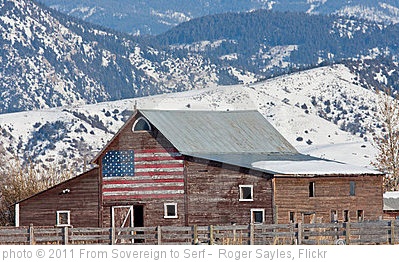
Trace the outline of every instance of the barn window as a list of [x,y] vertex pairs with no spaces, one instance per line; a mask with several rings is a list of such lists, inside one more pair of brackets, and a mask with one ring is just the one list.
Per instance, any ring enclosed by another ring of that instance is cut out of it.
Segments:
[[295,223],[295,212],[289,212],[289,219],[290,223]]
[[315,182],[310,182],[309,185],[309,197],[315,197]]
[[355,196],[355,181],[350,181],[350,196]]
[[137,119],[133,125],[132,131],[133,130],[134,132],[143,131],[151,131],[151,127],[149,123],[144,117],[141,117]]
[[344,210],[343,213],[343,222],[349,222],[350,217],[349,216],[349,210]]
[[58,226],[70,226],[70,211],[57,211],[56,224]]
[[331,222],[338,222],[338,217],[337,210],[331,210]]
[[357,210],[357,214],[358,222],[363,222],[364,220],[364,211],[362,210]]
[[251,209],[251,223],[258,224],[260,224],[264,223],[265,215],[265,210],[263,209]]
[[239,185],[239,195],[240,193],[239,201],[253,201],[253,185]]
[[164,206],[164,218],[177,218],[177,203],[165,203]]

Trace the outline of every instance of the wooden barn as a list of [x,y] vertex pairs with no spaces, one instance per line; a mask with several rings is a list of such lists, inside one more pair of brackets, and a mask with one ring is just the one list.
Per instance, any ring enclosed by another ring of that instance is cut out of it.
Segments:
[[75,227],[88,226],[98,227],[123,226],[186,225],[215,225],[261,223],[275,223],[359,220],[377,220],[381,218],[383,205],[382,174],[376,171],[300,154],[258,111],[137,110],[92,162],[98,167],[16,204],[16,225],[70,225]]

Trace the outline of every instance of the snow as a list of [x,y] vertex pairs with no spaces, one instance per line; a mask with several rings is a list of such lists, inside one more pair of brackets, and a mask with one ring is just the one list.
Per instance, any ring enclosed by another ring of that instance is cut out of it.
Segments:
[[387,198],[392,198],[399,199],[399,191],[392,191],[390,192],[385,192],[383,196],[385,200]]
[[[372,168],[371,163],[375,158],[376,150],[371,143],[372,139],[372,133],[366,133],[362,136],[341,130],[341,119],[336,124],[320,117],[320,110],[324,108],[326,101],[331,101],[331,112],[324,117],[333,117],[344,113],[333,106],[333,101],[340,101],[342,109],[349,112],[342,117],[345,121],[354,121],[353,115],[362,115],[361,123],[365,126],[373,126],[377,121],[372,106],[377,104],[377,95],[370,90],[365,89],[354,83],[354,77],[346,66],[339,65],[328,67],[324,67],[279,77],[262,82],[230,86],[217,86],[177,93],[167,94],[80,106],[0,115],[0,129],[4,129],[11,133],[13,139],[0,135],[0,142],[7,148],[12,147],[15,151],[18,144],[26,145],[35,130],[34,125],[38,123],[54,122],[60,120],[64,122],[69,130],[68,137],[64,141],[57,143],[55,149],[46,151],[40,158],[44,161],[50,156],[57,159],[63,158],[57,153],[62,150],[70,150],[73,146],[71,141],[81,141],[91,147],[93,152],[100,150],[123,125],[122,112],[126,110],[132,111],[135,105],[140,109],[220,110],[257,110],[300,152],[307,155],[348,163],[365,168]],[[71,112],[76,112],[88,117],[97,117],[104,124],[108,133],[75,116]],[[349,168],[335,163],[333,167],[344,172]],[[74,132],[82,125],[86,128],[88,132]],[[308,162],[307,168],[319,168],[317,164]],[[73,153],[78,158],[82,159],[75,147]],[[359,109],[365,105],[370,105],[369,109]],[[140,52],[138,47],[131,56]],[[112,112],[116,111],[120,112],[106,115],[105,112]],[[322,162],[324,169],[331,167]],[[19,152],[25,151],[22,146]],[[311,97],[317,97],[314,102]],[[306,103],[306,109],[302,106]]]
[[374,170],[343,163],[333,161],[321,160],[312,160],[310,161],[260,161],[252,163],[252,167],[264,170],[269,171],[283,175],[328,175],[341,174],[345,175],[366,174],[380,174],[379,172]]

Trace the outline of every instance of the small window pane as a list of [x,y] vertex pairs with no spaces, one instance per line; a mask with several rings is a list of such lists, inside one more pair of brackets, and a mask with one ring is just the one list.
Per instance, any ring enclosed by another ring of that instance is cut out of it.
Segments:
[[354,181],[350,181],[350,196],[355,196],[355,182]]
[[167,216],[175,216],[176,214],[175,206],[173,205],[167,205]]
[[263,212],[259,211],[255,211],[254,214],[254,219],[255,223],[262,223],[263,221]]
[[336,210],[332,210],[331,213],[331,222],[338,222],[338,218],[337,211]]
[[357,213],[358,222],[363,222],[364,220],[364,211],[362,210],[358,210]]
[[349,210],[344,210],[343,217],[343,221],[345,222],[349,222]]
[[177,218],[177,204],[175,203],[170,203],[168,204],[164,204],[164,217],[167,218]]
[[315,197],[315,182],[310,182],[309,185],[309,197]]
[[251,191],[252,191],[250,187],[243,187],[242,190],[242,198],[245,199],[252,199],[252,196]]
[[289,212],[289,219],[290,223],[294,223],[295,221],[295,212]]

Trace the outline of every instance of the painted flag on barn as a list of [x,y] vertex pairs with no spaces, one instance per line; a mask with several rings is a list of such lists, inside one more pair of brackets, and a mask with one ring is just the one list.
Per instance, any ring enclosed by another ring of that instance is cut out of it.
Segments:
[[109,200],[147,198],[170,198],[184,193],[183,163],[183,159],[181,154],[175,151],[168,151],[164,149],[150,149],[148,150],[139,150],[111,151],[107,152],[103,158],[103,195],[104,199]]
[[104,177],[121,176],[134,176],[134,150],[124,150],[122,151],[108,151],[105,155],[102,160],[102,173]]

